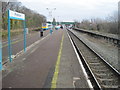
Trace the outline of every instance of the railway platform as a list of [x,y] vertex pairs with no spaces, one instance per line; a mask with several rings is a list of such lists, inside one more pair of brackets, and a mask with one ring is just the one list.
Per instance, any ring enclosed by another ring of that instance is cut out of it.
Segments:
[[52,33],[54,34],[49,34],[45,37],[40,40],[38,40],[34,46],[28,50],[27,51],[25,54],[21,55],[15,59],[14,59],[12,63],[8,63],[4,66],[2,82],[2,87],[5,88],[89,88],[88,81],[83,70],[81,65],[78,59],[69,37],[67,33],[67,30],[63,29],[64,30],[60,29],[61,30],[56,30]]
[[67,31],[64,31],[64,36],[63,47],[61,57],[60,63],[59,67],[60,65],[59,71],[57,83],[56,87],[59,88],[63,87],[64,88],[90,88],[88,85],[86,78],[84,75],[82,68],[79,62],[73,47],[71,41],[70,42],[70,37],[68,36]]

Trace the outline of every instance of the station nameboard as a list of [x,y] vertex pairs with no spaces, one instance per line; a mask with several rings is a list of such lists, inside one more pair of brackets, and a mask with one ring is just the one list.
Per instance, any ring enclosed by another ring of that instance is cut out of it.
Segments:
[[9,10],[9,18],[12,19],[25,20],[25,15],[24,14],[13,11]]
[[11,58],[12,53],[11,44],[11,38],[10,31],[11,27],[10,29],[11,25],[10,20],[13,19],[22,20],[23,21],[24,29],[24,52],[26,52],[26,28],[25,30],[26,27],[25,14],[24,14],[10,10],[8,10],[8,47],[9,59],[11,63],[12,61],[12,56]]

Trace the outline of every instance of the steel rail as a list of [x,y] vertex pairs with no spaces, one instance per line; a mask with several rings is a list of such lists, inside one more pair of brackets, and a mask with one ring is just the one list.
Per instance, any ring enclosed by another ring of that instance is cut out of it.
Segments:
[[[85,59],[83,55],[80,51],[75,41],[72,39],[72,40],[76,48],[78,53],[79,53],[80,58],[81,58],[83,63],[85,67],[89,73],[90,77],[92,77],[93,80],[92,81],[94,80],[95,88],[98,87],[96,88],[102,89],[101,86],[95,76],[88,64]],[[109,68],[110,69],[119,77],[120,77],[120,72],[119,72],[113,67],[111,66],[113,65],[111,65],[103,58],[91,48],[87,45],[81,40],[80,40],[81,39],[77,37],[74,33],[69,30],[68,31],[68,32],[75,36],[78,40],[79,40],[89,49],[91,50],[89,51],[91,51],[101,59]],[[72,38],[71,35],[69,36]]]

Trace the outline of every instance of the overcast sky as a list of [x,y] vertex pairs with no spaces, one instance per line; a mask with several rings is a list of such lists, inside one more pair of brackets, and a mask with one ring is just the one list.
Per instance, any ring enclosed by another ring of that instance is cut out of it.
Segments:
[[46,16],[49,21],[50,19],[47,8],[51,9],[56,8],[56,10],[54,10],[52,14],[56,19],[56,20],[61,21],[75,21],[73,20],[81,21],[82,19],[99,18],[103,18],[103,19],[109,15],[111,15],[116,11],[118,10],[118,4],[119,0],[38,0],[40,1],[36,0],[18,0],[21,1],[23,5],[33,10],[37,11],[37,12]]

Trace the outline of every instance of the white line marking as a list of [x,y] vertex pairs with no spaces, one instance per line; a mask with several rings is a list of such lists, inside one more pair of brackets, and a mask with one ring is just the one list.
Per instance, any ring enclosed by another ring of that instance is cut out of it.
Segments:
[[76,49],[67,31],[67,34],[69,38],[74,50],[77,57],[80,65],[84,74],[85,77],[90,88],[91,89],[93,89],[92,83],[90,81],[87,74],[85,69],[78,54]]
[[[48,35],[41,39],[32,44],[27,47],[26,46],[26,51],[27,51],[34,46],[49,36],[51,35],[49,33]],[[14,57],[16,57],[16,58],[22,55],[23,53],[24,55],[24,49],[22,50],[15,55]],[[4,63],[7,61],[9,61],[9,56],[8,59],[3,62]],[[37,49],[37,48],[36,47],[36,49]]]
[[73,86],[75,89],[75,83],[78,79],[79,80],[81,79],[78,77],[73,77]]
[[32,50],[31,53],[35,52],[37,48],[36,48]]

